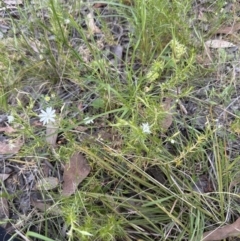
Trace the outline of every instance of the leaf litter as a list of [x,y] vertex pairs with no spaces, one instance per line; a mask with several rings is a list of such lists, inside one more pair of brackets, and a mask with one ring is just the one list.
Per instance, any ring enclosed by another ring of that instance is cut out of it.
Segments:
[[205,42],[205,45],[210,48],[225,48],[236,47],[236,45],[230,42],[220,39],[216,39],[212,40],[209,40]]
[[235,222],[229,225],[224,226],[211,231],[206,232],[203,234],[203,238],[202,241],[216,241],[225,239],[229,237],[236,237],[240,235],[240,218],[238,218]]
[[23,144],[23,142],[19,139],[15,139],[17,140],[8,140],[0,141],[0,154],[14,154],[18,153]]
[[63,179],[64,183],[63,184],[62,196],[70,196],[75,193],[79,184],[87,177],[90,172],[91,169],[87,161],[83,155],[78,152],[75,152],[71,158],[70,157],[69,163],[66,164],[64,168]]
[[50,190],[54,189],[59,185],[59,181],[58,178],[54,177],[44,177],[46,178],[39,179],[36,184],[36,189],[40,190],[44,189],[42,190]]
[[[88,175],[90,171],[90,168],[85,158],[79,153],[75,153],[70,160],[68,164],[65,165],[63,181],[64,181],[63,188],[63,195],[69,196],[75,193],[77,187]],[[161,127],[167,131],[171,125],[173,120],[172,110],[172,105],[170,104],[172,101],[169,97],[165,102],[162,107],[167,114],[163,120]],[[56,126],[52,126],[52,128],[47,129],[47,135],[46,141],[51,145],[55,146],[57,137],[56,133],[59,127]],[[101,31],[94,22],[94,18],[93,14],[89,14],[87,18],[88,18],[88,29],[91,34],[97,33],[101,33]],[[211,42],[209,47],[214,48],[228,48],[231,43],[226,41],[228,43],[222,43],[224,42],[217,40],[219,41],[213,43]],[[122,55],[122,50],[120,44],[116,46],[113,52],[116,58],[120,62]],[[41,187],[40,182],[44,183],[48,183],[51,177],[40,179],[38,183]],[[44,212],[46,209],[45,203],[39,203],[38,208]],[[37,46],[31,45],[32,49],[37,53]],[[54,181],[58,182],[57,178],[52,177]],[[95,6],[96,8],[101,7],[101,4]],[[17,153],[20,149],[14,151],[14,153]],[[71,177],[73,172],[75,177]],[[225,47],[221,47],[225,45],[223,44],[227,45]],[[210,47],[213,45],[216,47]],[[106,137],[102,139],[107,139]],[[83,131],[88,128],[85,128]],[[116,47],[120,46],[119,48]],[[32,206],[38,206],[37,205]],[[50,190],[52,189],[47,189]],[[203,239],[206,240],[208,239]]]
[[46,142],[52,146],[54,146],[52,147],[56,146],[56,142],[58,134],[58,126],[57,122],[51,122],[47,124],[46,131]]

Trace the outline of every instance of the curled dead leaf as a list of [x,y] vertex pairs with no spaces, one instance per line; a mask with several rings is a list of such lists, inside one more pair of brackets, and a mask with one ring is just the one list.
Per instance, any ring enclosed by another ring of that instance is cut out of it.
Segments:
[[63,182],[64,180],[62,195],[65,196],[69,196],[73,194],[76,190],[78,186],[88,175],[90,171],[90,167],[87,161],[84,157],[83,155],[76,151],[70,159],[69,163],[65,165],[63,176]]
[[237,46],[232,43],[221,39],[216,39],[214,40],[209,40],[205,42],[205,46],[209,47],[210,48],[226,48],[235,47]]
[[202,241],[216,241],[225,239],[229,237],[232,237],[240,235],[240,218],[238,218],[235,222],[229,225],[224,226],[220,228],[218,228],[214,230],[206,232],[203,234],[203,238]]
[[86,19],[87,17],[87,22],[86,20],[90,34],[99,33],[101,33],[101,31],[96,25],[94,21],[94,17],[92,12],[91,11],[88,15],[87,13]]

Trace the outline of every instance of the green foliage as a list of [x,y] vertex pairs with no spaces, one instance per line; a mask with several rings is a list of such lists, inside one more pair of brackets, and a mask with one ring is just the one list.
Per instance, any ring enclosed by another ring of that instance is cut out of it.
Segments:
[[[116,16],[130,23],[129,46],[124,54],[124,60],[119,65],[107,60],[102,44],[116,44],[105,18],[101,17],[100,11],[95,14],[101,24],[104,40],[98,41],[83,24],[84,17],[80,11],[81,7],[89,8],[88,3],[81,1],[70,1],[66,4],[62,1],[53,0],[47,1],[33,0],[26,3],[26,11],[20,12],[19,20],[12,19],[13,30],[10,42],[0,41],[0,86],[0,101],[1,109],[12,114],[15,119],[14,125],[19,130],[13,135],[20,136],[26,141],[17,158],[31,157],[39,164],[43,158],[61,165],[59,173],[74,151],[79,151],[85,155],[92,169],[90,175],[81,183],[77,192],[72,197],[62,197],[60,189],[47,193],[59,213],[44,212],[40,219],[26,220],[26,228],[30,222],[40,226],[41,234],[24,230],[28,236],[43,240],[51,240],[48,229],[53,229],[58,234],[57,238],[69,240],[180,240],[200,240],[206,225],[224,221],[231,198],[229,192],[231,177],[237,175],[239,157],[229,162],[225,150],[225,145],[228,139],[234,140],[239,132],[239,123],[238,118],[230,124],[231,135],[216,125],[212,116],[208,116],[202,129],[195,126],[194,118],[183,111],[181,100],[188,99],[199,103],[200,107],[210,106],[212,108],[218,101],[222,103],[231,102],[229,97],[235,90],[234,82],[222,88],[207,90],[206,101],[200,100],[195,95],[196,82],[209,71],[197,65],[196,56],[201,46],[193,47],[191,31],[189,25],[193,1],[135,0],[131,6],[125,5],[125,1],[107,1],[108,7],[112,9],[110,17]],[[53,149],[46,144],[45,128],[36,129],[32,123],[38,116],[37,112],[49,106],[56,108],[59,119],[59,132],[66,142]],[[209,170],[209,166],[214,166],[212,175],[217,184],[216,192],[207,194],[196,189],[196,184],[200,176]],[[226,53],[220,53],[220,64],[227,62]],[[14,92],[14,105],[10,109],[7,104],[11,96]],[[63,223],[66,230],[66,237],[60,233]],[[151,168],[155,168],[157,174],[150,172]],[[141,66],[135,70],[136,63]],[[26,86],[32,90],[27,93]],[[202,166],[199,174],[198,166]],[[217,9],[223,6],[219,3]],[[20,31],[17,37],[15,31]],[[200,116],[197,112],[196,120]]]

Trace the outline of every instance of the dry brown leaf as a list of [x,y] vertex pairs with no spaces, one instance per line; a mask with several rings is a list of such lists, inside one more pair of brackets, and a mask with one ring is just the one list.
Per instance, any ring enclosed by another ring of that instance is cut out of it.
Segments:
[[46,142],[51,145],[54,146],[56,145],[56,142],[58,134],[58,125],[55,121],[54,123],[51,122],[47,124],[46,133]]
[[0,176],[0,182],[2,182],[6,180],[10,175],[11,174],[7,174],[1,173]]
[[59,182],[58,178],[52,177],[47,177],[43,178],[37,181],[36,185],[36,189],[40,190],[44,189],[45,190],[51,190],[57,187],[59,183]]
[[12,140],[8,141],[8,143],[4,141],[2,142],[0,142],[0,154],[14,154],[18,153],[18,152],[23,144],[19,139],[17,140]]
[[222,240],[229,237],[232,237],[240,235],[240,218],[238,218],[235,222],[229,225],[224,226],[215,230],[209,231],[204,233],[202,241],[213,241]]
[[12,133],[17,131],[10,126],[5,126],[7,127],[0,127],[0,132]]
[[65,165],[63,176],[63,182],[64,180],[62,195],[65,196],[69,196],[73,194],[76,190],[78,186],[88,175],[90,171],[90,167],[83,155],[76,151],[70,159],[69,163]]
[[3,197],[3,193],[1,190],[0,195],[0,220],[3,221],[5,220],[3,219],[6,219],[6,223],[5,225],[2,221],[1,224],[1,226],[4,227],[6,227],[7,223],[7,221],[9,218],[9,208],[7,200],[7,198]]
[[161,125],[160,127],[165,131],[167,131],[170,126],[171,126],[173,118],[172,117],[172,111],[171,109],[173,105],[172,103],[172,99],[168,97],[167,97],[164,102],[162,107],[165,112],[167,112],[163,120],[162,121]]
[[87,18],[87,22],[86,20],[90,34],[99,33],[101,33],[101,31],[96,25],[94,21],[94,17],[92,12],[91,12],[86,16]]
[[205,42],[205,46],[209,47],[210,48],[224,48],[235,47],[237,46],[232,43],[224,40],[218,39],[214,39],[216,40],[209,40]]
[[221,28],[216,31],[216,34],[232,34],[238,31],[239,29],[240,31],[240,23],[236,23],[232,26],[228,27],[225,26]]
[[62,211],[56,206],[52,206],[48,204],[43,202],[44,201],[36,201],[31,199],[31,205],[39,210],[43,212],[47,212],[55,215],[62,215]]

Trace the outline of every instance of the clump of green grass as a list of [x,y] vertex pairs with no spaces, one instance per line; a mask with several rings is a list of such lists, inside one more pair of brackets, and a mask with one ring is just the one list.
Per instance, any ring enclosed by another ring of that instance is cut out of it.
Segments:
[[[14,37],[16,51],[22,52],[16,60],[12,55],[0,57],[1,79],[1,100],[2,111],[11,110],[7,104],[11,99],[11,92],[14,87],[17,94],[15,105],[11,107],[19,132],[25,139],[25,144],[18,156],[24,158],[31,155],[36,161],[36,165],[40,165],[42,159],[49,158],[51,162],[63,165],[67,162],[73,152],[80,151],[85,155],[92,168],[90,175],[80,186],[78,191],[71,198],[63,198],[60,191],[47,193],[53,203],[60,211],[56,213],[39,211],[40,221],[34,217],[26,221],[26,227],[31,224],[40,227],[41,237],[22,227],[22,232],[39,239],[72,240],[200,240],[205,227],[213,223],[223,222],[229,210],[230,199],[229,188],[231,176],[225,170],[231,171],[238,165],[238,159],[229,164],[225,149],[228,134],[224,130],[221,139],[218,135],[219,129],[212,125],[214,118],[210,116],[204,130],[197,129],[186,120],[179,109],[183,99],[194,99],[194,79],[202,76],[196,62],[197,49],[192,46],[191,31],[188,25],[192,9],[192,1],[135,0],[134,5],[128,6],[116,1],[107,1],[108,7],[112,9],[112,15],[120,17],[130,24],[131,32],[129,36],[129,46],[126,50],[121,70],[104,57],[104,50],[101,46],[108,43],[109,39],[104,39],[104,34],[111,35],[106,21],[99,11],[96,15],[102,25],[103,39],[97,41],[84,26],[84,16],[79,10],[84,7],[92,9],[87,3],[48,1],[36,1],[32,4],[26,0],[25,11],[20,10],[20,18],[13,21],[13,35],[10,42],[0,42],[0,48],[10,48]],[[53,150],[45,144],[45,134],[43,130],[38,131],[30,124],[32,119],[38,118],[38,111],[49,106],[58,110],[59,119],[59,130],[67,143]],[[209,166],[213,169],[212,177],[217,183],[215,192],[208,194],[194,191],[199,175],[209,171]],[[158,169],[157,174],[148,173],[151,166]],[[84,125],[84,118],[92,118],[93,123]],[[163,107],[170,98],[171,103],[167,108]],[[56,236],[51,236],[49,229],[54,230]],[[196,165],[201,165],[200,174],[196,169]],[[169,126],[163,129],[168,117]],[[23,89],[27,86],[31,86],[29,92]],[[136,63],[141,66],[135,70]]]

